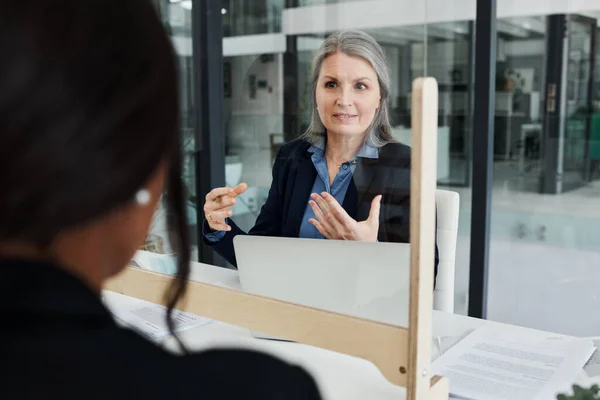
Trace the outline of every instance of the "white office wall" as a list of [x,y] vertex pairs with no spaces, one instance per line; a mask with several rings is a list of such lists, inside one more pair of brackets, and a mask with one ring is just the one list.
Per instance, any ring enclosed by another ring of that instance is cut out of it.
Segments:
[[[280,33],[265,34],[248,35],[223,38],[223,56],[226,57],[250,55],[259,55],[265,53],[283,53],[286,49],[286,39],[284,34]],[[191,37],[183,36],[175,36],[171,38],[177,54],[184,56],[192,56],[192,41]],[[311,38],[302,38],[299,42],[299,49],[314,48],[318,48],[322,40]]]
[[533,56],[543,56],[545,52],[545,41],[540,39],[535,40],[513,40],[505,42],[505,53],[506,57]]
[[[367,29],[421,25],[425,23],[452,22],[475,20],[476,11],[476,0],[425,0],[421,1],[407,0],[364,0],[329,4],[324,4],[286,9],[282,13],[282,32],[265,34],[228,37],[223,39],[224,56],[234,56],[265,53],[277,53],[285,51],[285,34],[320,34],[345,29]],[[550,15],[556,13],[600,13],[600,0],[548,0],[544,1],[498,0],[497,15],[499,19],[513,17]],[[192,54],[191,38],[182,36],[173,37],[173,43],[178,54],[188,56]],[[307,46],[313,49],[318,47],[322,39],[314,38],[301,38],[298,49],[305,50]]]
[[585,13],[600,10],[600,2],[597,0],[556,0],[534,1],[512,0],[498,0],[497,10],[498,18],[526,16],[541,15],[580,13]]
[[[264,148],[269,148],[269,133],[282,132],[283,112],[282,54],[276,54],[271,61],[264,62],[256,55],[239,56],[227,58],[226,62],[231,63],[231,97],[226,99],[226,112],[225,116],[228,134],[228,145],[232,147],[255,148],[259,147]],[[266,81],[267,88],[255,88],[255,97],[251,97],[250,76],[255,75],[255,86],[261,81]]]
[[223,39],[223,55],[226,57],[231,56],[254,55],[265,53],[283,53],[286,49],[286,39],[284,34],[278,33],[272,34],[263,34],[228,37]]
[[[286,34],[304,34],[328,32],[345,29],[365,29],[386,27],[419,25],[425,22],[430,23],[464,21],[474,20],[476,15],[476,0],[457,0],[453,1],[441,0],[427,0],[423,1],[405,0],[364,0],[360,1],[345,2],[287,9],[283,11],[282,22],[282,31]],[[497,18],[548,15],[558,13],[582,13],[600,10],[600,0],[556,0],[534,1],[512,0],[498,0]]]

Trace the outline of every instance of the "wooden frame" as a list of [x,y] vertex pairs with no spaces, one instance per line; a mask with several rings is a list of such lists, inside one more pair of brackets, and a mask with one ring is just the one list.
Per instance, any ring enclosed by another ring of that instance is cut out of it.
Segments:
[[[407,388],[408,400],[439,400],[448,398],[448,383],[446,378],[430,377],[430,367],[432,327],[435,211],[437,128],[437,82],[432,78],[418,78],[413,83],[412,108],[411,223],[410,317],[408,329],[299,305],[199,282],[190,281],[186,297],[176,308],[214,319],[271,335],[369,360],[393,383]],[[128,267],[124,272],[108,282],[105,289],[156,303],[165,304],[163,295],[172,277]]]

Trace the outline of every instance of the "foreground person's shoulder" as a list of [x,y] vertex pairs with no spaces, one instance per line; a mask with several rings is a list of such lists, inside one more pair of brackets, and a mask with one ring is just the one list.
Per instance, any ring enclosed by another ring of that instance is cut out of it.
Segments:
[[210,350],[188,357],[193,358],[200,358],[198,365],[203,371],[198,371],[198,378],[204,377],[209,378],[203,392],[205,398],[234,399],[240,398],[263,399],[299,399],[316,400],[321,398],[318,388],[314,379],[303,369],[262,353],[246,350]]

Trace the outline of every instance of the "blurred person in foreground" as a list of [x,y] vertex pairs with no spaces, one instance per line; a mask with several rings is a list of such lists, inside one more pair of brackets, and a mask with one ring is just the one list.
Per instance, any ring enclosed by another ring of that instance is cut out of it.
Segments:
[[304,370],[255,352],[240,350],[211,350],[200,353],[176,355],[163,350],[133,332],[117,326],[99,298],[105,280],[121,271],[143,242],[164,186],[171,216],[172,242],[180,255],[177,275],[167,296],[169,311],[185,293],[189,262],[183,187],[181,183],[176,65],[173,48],[149,0],[123,0],[114,4],[99,0],[74,1],[6,0],[0,2],[0,237],[0,368],[2,372],[0,398],[111,399],[115,398],[172,399],[319,399],[319,393],[313,380]]

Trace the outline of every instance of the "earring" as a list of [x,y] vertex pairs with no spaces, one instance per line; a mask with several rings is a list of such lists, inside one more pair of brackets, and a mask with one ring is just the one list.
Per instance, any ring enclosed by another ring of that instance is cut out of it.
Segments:
[[135,200],[138,204],[142,206],[150,204],[149,203],[151,198],[150,193],[147,189],[141,189],[137,191],[135,196]]

